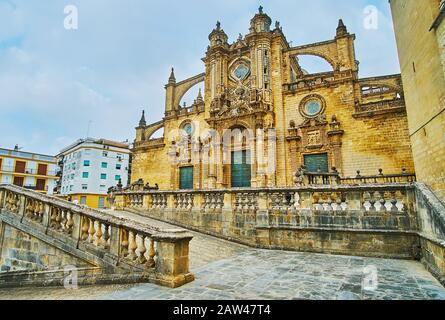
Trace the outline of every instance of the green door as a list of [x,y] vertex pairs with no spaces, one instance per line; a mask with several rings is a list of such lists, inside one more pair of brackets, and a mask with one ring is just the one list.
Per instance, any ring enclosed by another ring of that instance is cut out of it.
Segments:
[[316,154],[314,155],[305,155],[304,157],[304,161],[306,169],[309,172],[317,172],[320,170],[325,173],[329,172],[328,163],[328,155],[326,154]]
[[182,190],[193,189],[193,167],[184,167],[180,168],[180,189]]
[[240,151],[232,152],[231,163],[231,184],[233,188],[251,187],[251,174],[250,155],[249,151],[243,150],[245,151]]

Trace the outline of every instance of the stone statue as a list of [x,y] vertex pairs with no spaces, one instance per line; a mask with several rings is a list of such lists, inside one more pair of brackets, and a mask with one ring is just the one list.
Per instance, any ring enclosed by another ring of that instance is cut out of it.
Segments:
[[304,184],[304,174],[305,170],[303,166],[301,167],[300,167],[294,175],[294,182],[296,186],[303,186]]

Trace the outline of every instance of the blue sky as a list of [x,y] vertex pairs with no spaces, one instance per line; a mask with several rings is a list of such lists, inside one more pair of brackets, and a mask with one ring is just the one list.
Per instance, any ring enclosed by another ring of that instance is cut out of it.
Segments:
[[[17,143],[27,151],[55,154],[62,148],[87,134],[88,121],[92,121],[90,136],[121,141],[134,139],[134,128],[139,120],[142,108],[146,110],[148,123],[162,119],[164,108],[164,85],[167,81],[171,66],[175,67],[177,80],[181,80],[204,71],[202,60],[208,43],[208,36],[218,19],[231,41],[248,32],[249,22],[261,4],[272,19],[280,21],[287,39],[295,46],[334,38],[339,17],[343,19],[349,30],[357,35],[356,48],[361,77],[398,73],[399,66],[388,0],[226,0],[222,1],[206,0],[181,1],[177,0],[152,1],[142,0],[50,0],[40,1],[18,0],[0,0],[0,147],[11,148]],[[63,23],[65,18],[64,9],[65,5],[75,5],[79,12],[79,30],[66,30]],[[368,30],[363,27],[364,10],[369,4],[379,8],[378,30]],[[195,87],[185,99],[189,103],[197,91]],[[315,69],[319,66],[308,60],[308,67]]]

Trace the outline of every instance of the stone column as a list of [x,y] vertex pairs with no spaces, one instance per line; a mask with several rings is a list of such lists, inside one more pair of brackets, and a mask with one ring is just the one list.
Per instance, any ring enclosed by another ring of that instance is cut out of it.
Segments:
[[168,154],[170,163],[170,189],[175,191],[178,187],[177,186],[177,172],[178,160],[176,143],[172,143],[172,145],[169,150]]
[[217,164],[218,150],[217,152],[218,144],[215,142],[211,142],[209,164],[209,175],[208,188],[211,189],[215,189],[217,184]]
[[268,194],[265,192],[260,192],[258,199],[258,210],[256,216],[256,243],[263,247],[270,247],[270,240],[269,217]]
[[169,233],[152,235],[153,240],[157,242],[157,258],[155,270],[157,274],[158,279],[161,284],[174,288],[178,287],[194,280],[194,275],[189,270],[189,243],[193,237],[193,235],[185,231],[177,229],[179,230],[169,230]]
[[0,190],[0,211],[4,206],[5,198],[5,194],[6,194],[5,190]]
[[250,142],[251,150],[251,167],[252,173],[251,184],[253,188],[258,187],[257,175],[258,171],[257,156],[257,147],[256,145],[257,141],[256,134],[254,131],[254,136],[252,137]]

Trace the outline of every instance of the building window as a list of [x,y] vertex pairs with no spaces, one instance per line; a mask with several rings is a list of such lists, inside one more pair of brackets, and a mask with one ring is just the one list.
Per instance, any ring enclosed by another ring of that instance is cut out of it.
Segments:
[[72,184],[70,187],[70,191],[73,191],[74,187]]
[[88,185],[87,184],[83,184],[82,186],[82,190],[87,190],[88,189]]
[[88,160],[84,160],[84,166],[90,166],[90,161]]
[[100,185],[100,191],[106,191],[106,185]]
[[101,178],[102,180],[106,180],[107,178],[107,174],[103,174],[105,173],[101,174]]
[[72,173],[70,179],[73,180],[75,175],[73,174]]
[[105,206],[105,198],[103,197],[99,197],[99,203],[98,205],[99,209],[103,209]]
[[116,164],[116,170],[121,170],[122,166],[121,164]]
[[80,199],[80,204],[82,205],[86,205],[87,201],[87,197],[85,196],[81,196]]
[[115,175],[115,180],[118,181],[122,178],[121,177],[120,175]]
[[89,178],[89,173],[87,172],[83,172],[82,177],[85,178]]
[[103,157],[108,157],[108,152],[107,151],[103,151]]
[[103,168],[107,168],[108,166],[108,164],[106,162],[102,162],[101,167]]

